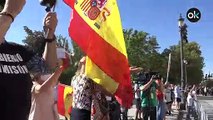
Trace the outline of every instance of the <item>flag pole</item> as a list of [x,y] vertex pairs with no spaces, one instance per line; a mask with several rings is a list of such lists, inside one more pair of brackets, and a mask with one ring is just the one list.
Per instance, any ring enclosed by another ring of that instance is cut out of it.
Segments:
[[167,72],[166,83],[168,83],[169,75],[171,64],[171,54],[170,52],[168,61]]

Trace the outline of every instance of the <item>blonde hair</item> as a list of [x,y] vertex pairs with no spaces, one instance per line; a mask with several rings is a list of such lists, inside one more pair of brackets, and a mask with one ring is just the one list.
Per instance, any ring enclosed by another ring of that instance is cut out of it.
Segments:
[[75,74],[77,75],[84,74],[85,73],[85,69],[86,65],[85,67],[86,61],[86,57],[81,57],[83,58],[79,61],[77,70]]
[[77,75],[84,74],[85,70],[85,64],[83,64],[80,62],[79,61],[77,70],[75,74]]

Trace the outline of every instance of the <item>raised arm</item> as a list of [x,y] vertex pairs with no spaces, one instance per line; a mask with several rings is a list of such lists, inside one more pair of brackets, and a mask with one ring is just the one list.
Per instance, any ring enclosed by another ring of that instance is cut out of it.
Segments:
[[24,6],[26,1],[24,0],[6,0],[3,10],[1,11],[1,7],[0,10],[1,12],[0,17],[0,30],[1,28],[0,33],[0,45],[4,40],[4,36],[5,38],[6,33],[8,30],[11,24],[15,18],[21,11],[23,7]]
[[194,84],[190,91],[191,94],[192,92],[195,88],[195,86]]
[[144,91],[148,89],[154,81],[154,78],[153,80],[154,76],[152,76],[149,82],[144,85],[141,87],[141,91]]
[[45,60],[47,64],[50,69],[54,69],[56,67],[57,63],[56,46],[55,30],[57,25],[58,19],[57,21],[57,16],[55,12],[48,12],[45,17],[44,20],[45,35],[47,34],[46,38],[45,39],[46,43],[45,48],[43,55],[43,57]]
[[144,70],[140,67],[130,67],[129,70],[130,68],[130,73],[136,73],[142,71],[140,70]]
[[54,87],[58,81],[58,80],[60,76],[63,71],[63,67],[61,67],[55,71],[44,83],[40,85],[36,85],[35,90],[36,93],[40,93],[47,90],[51,87]]

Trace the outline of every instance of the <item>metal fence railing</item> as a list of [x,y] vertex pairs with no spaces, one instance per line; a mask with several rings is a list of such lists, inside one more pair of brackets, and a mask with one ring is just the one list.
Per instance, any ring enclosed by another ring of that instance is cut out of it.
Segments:
[[[196,109],[197,118],[198,120],[210,120],[209,118],[209,114],[206,112],[206,108],[204,108],[204,106],[198,101],[195,102],[195,109]],[[211,120],[213,120],[211,119]]]
[[[201,112],[201,103],[200,105],[199,101],[195,101],[195,108],[198,119],[199,120],[201,120],[201,117],[203,112]],[[203,119],[202,118],[202,120],[203,120]]]

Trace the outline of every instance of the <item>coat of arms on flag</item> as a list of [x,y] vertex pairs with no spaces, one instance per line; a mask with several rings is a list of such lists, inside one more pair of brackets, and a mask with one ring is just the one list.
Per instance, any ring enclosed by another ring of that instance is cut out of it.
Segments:
[[70,24],[69,28],[69,32],[70,36],[78,45],[87,56],[86,65],[86,75],[98,84],[100,85],[112,94],[114,94],[120,104],[126,107],[130,107],[132,105],[133,95],[132,87],[130,77],[129,65],[126,50],[123,34],[119,11],[116,0],[64,0],[64,2],[68,4],[73,10],[73,17]]

